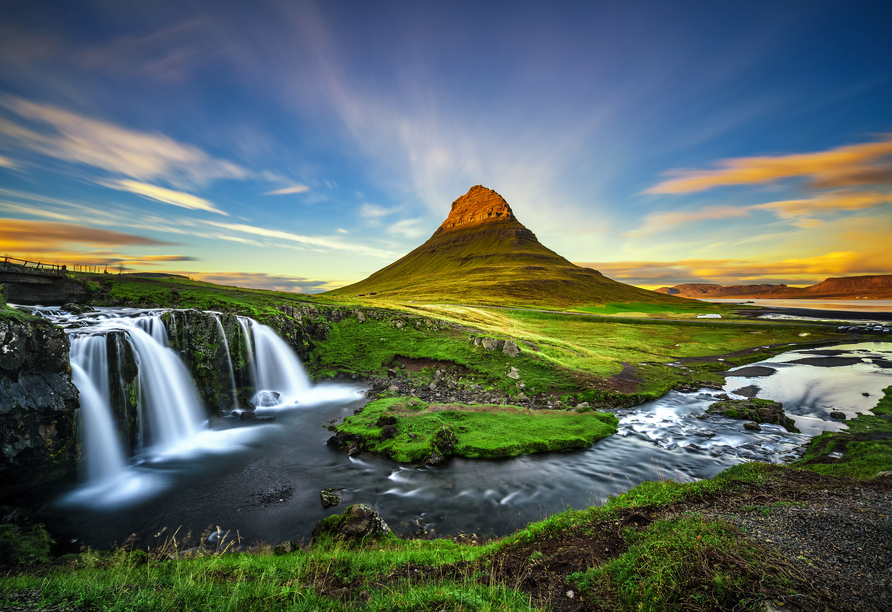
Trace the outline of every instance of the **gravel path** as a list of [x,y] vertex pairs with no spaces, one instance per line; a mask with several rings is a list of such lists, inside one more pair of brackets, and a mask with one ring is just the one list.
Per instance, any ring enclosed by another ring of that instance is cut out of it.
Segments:
[[754,540],[777,550],[811,577],[814,584],[827,589],[832,596],[836,609],[847,611],[868,611],[887,612],[892,610],[892,492],[867,489],[852,488],[817,492],[801,505],[784,505],[767,508],[768,517],[758,510],[740,514],[724,514],[720,515]]

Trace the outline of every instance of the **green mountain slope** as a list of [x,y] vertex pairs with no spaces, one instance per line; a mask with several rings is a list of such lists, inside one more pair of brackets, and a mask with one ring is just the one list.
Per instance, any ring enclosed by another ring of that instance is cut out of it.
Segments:
[[541,244],[533,233],[516,219],[507,202],[497,192],[478,185],[453,203],[449,216],[428,241],[397,261],[357,283],[329,292],[329,295],[346,297],[375,292],[378,297],[401,301],[412,300],[482,304],[520,304],[568,307],[606,304],[612,302],[636,302],[678,304],[690,304],[688,300],[641,289],[609,279],[593,269],[577,266]]

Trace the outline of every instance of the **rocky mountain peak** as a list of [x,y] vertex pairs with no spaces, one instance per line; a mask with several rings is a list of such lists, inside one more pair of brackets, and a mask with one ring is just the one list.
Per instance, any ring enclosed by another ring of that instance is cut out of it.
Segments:
[[433,235],[449,231],[462,229],[487,223],[516,220],[510,207],[503,197],[493,190],[480,185],[475,185],[467,193],[453,202],[449,215]]

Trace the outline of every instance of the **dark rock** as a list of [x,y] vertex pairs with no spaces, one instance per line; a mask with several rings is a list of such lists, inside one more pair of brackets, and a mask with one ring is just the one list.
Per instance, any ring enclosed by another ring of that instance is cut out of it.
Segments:
[[286,541],[276,546],[273,551],[275,555],[280,556],[293,553],[299,550],[299,546],[295,542],[291,541]]
[[323,507],[330,507],[339,505],[341,502],[339,491],[331,488],[325,488],[320,493],[320,497]]
[[392,425],[390,425],[383,428],[381,436],[382,440],[386,440],[394,438],[398,435],[398,431],[396,427]]
[[65,332],[46,321],[21,322],[0,319],[0,462],[0,480],[6,495],[73,473],[76,469],[77,443],[75,422],[78,404],[78,391],[72,383],[69,356],[69,341]]
[[753,421],[750,421],[743,424],[744,428],[748,430],[761,431],[761,427],[760,426],[757,422]]
[[862,395],[866,397],[869,397],[870,394],[867,392],[863,392]]
[[317,543],[320,537],[329,537],[335,541],[353,544],[374,540],[390,535],[391,529],[376,510],[364,504],[355,504],[347,507],[340,516],[332,516],[317,523],[312,532],[311,544]]
[[97,311],[94,308],[86,304],[78,304],[69,302],[62,306],[62,310],[63,310],[71,314],[81,314],[95,312]]
[[376,427],[385,427],[390,425],[394,425],[398,422],[398,418],[393,415],[382,415],[377,419],[376,424],[375,422]]
[[831,411],[829,414],[830,417],[836,419],[842,420],[846,420],[846,414],[840,411]]
[[788,431],[799,433],[793,420],[784,413],[782,404],[768,400],[752,399],[744,400],[728,400],[712,403],[707,410],[707,414],[719,414],[726,417],[741,419],[758,423],[769,423],[784,426]]

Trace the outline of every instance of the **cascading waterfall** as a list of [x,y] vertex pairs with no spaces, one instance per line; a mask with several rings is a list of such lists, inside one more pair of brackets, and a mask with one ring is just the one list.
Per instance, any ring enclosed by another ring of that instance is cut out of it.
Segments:
[[[265,391],[274,391],[280,394],[282,403],[296,402],[303,395],[307,394],[312,386],[309,379],[295,354],[273,329],[251,320],[251,327],[254,339],[258,398]],[[260,405],[271,405],[268,401],[254,401]]]
[[238,320],[241,333],[245,340],[246,351],[248,358],[248,363],[250,378],[250,382],[256,389],[258,379],[255,356],[252,339],[251,324],[252,320],[245,317],[239,316]]
[[227,338],[221,322],[218,316],[215,313],[214,318],[218,331],[223,343],[227,362],[229,370],[232,393],[233,406],[237,410],[239,406],[238,403],[237,393],[234,370],[231,359],[230,350]]
[[[80,412],[80,429],[84,451],[84,462],[86,481],[92,484],[100,483],[114,478],[122,473],[125,467],[125,458],[121,442],[117,434],[107,399],[103,399],[101,392],[94,386],[93,382],[82,367],[72,360],[72,381],[79,390]],[[97,337],[102,340],[104,345],[105,337]]]

